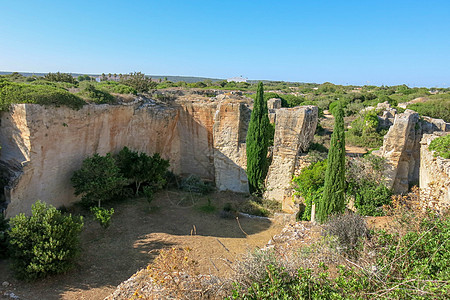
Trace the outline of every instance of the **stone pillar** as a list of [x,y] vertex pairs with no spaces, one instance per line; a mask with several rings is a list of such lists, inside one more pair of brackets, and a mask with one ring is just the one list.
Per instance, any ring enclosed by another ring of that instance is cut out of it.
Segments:
[[272,162],[270,166],[266,180],[266,191],[264,195],[266,198],[276,200],[282,203],[283,210],[290,212],[295,212],[295,207],[292,198],[293,190],[291,186],[292,177],[295,169],[296,163],[300,153],[307,150],[310,143],[313,139],[318,120],[318,108],[315,106],[302,106],[293,108],[281,108],[276,111],[275,131]]
[[213,133],[215,178],[216,186],[220,191],[231,190],[229,191],[249,193],[248,181],[245,169],[246,167],[246,136],[251,113],[247,104],[243,102],[231,101],[224,100],[218,105],[214,120]]

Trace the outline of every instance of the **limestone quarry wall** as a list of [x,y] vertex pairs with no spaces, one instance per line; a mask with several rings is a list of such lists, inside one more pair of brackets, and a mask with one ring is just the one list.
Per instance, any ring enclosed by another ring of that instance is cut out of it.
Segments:
[[[170,104],[140,99],[126,105],[85,105],[80,111],[64,107],[48,107],[32,104],[21,104],[13,105],[11,110],[0,115],[0,142],[1,148],[0,163],[2,169],[7,170],[10,181],[5,190],[7,202],[7,215],[12,216],[21,212],[29,213],[32,204],[39,199],[58,207],[77,201],[70,180],[74,171],[80,168],[84,159],[96,153],[103,155],[109,152],[116,153],[126,146],[133,150],[150,154],[157,152],[170,161],[170,168],[174,173],[183,175],[194,174],[204,179],[214,180],[219,190],[229,190],[237,192],[248,192],[248,185],[246,173],[246,150],[245,140],[251,112],[250,99],[242,97],[232,98],[222,95],[208,99],[195,94],[194,99],[187,97],[171,102]],[[293,171],[291,167],[285,168],[291,158],[295,164],[296,154],[302,149],[306,149],[314,133],[317,122],[317,108],[306,107],[293,109],[279,109],[274,112],[278,119],[275,132],[276,141],[274,159],[267,184],[279,191],[270,195],[274,200],[283,201],[287,196],[280,191],[284,188],[289,189]],[[283,176],[283,182],[274,182],[279,180],[279,176]]]
[[70,181],[73,172],[81,167],[83,159],[96,153],[103,155],[109,152],[116,153],[125,146],[134,150],[151,154],[156,152],[161,153],[163,157],[170,160],[171,168],[176,174],[195,174],[206,179],[214,180],[214,169],[212,135],[212,124],[215,107],[214,103],[198,105],[190,103],[172,107],[142,103],[128,106],[120,105],[87,105],[78,111],[63,107],[51,108],[30,104],[15,104],[9,112],[2,113],[0,131],[0,142],[2,146],[0,163],[10,171],[12,179],[10,186],[6,190],[6,197],[9,202],[7,210],[8,215],[14,215],[20,212],[29,212],[32,203],[40,199],[57,207],[70,204],[76,201]]
[[430,151],[428,147],[432,140],[449,133],[441,132],[437,134],[425,134],[420,142],[421,146],[420,151],[421,158],[420,165],[420,181],[419,183],[421,196],[421,200],[425,200],[426,202],[421,205],[440,211],[448,211],[450,208],[450,159],[445,159],[438,156],[434,156],[434,151]]

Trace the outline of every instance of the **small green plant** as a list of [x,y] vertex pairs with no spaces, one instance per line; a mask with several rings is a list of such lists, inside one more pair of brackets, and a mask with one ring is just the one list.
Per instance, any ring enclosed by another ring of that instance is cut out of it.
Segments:
[[149,186],[145,186],[143,189],[143,193],[149,205],[150,203],[151,205],[151,203],[154,199],[154,195],[153,188]]
[[54,207],[46,204],[38,200],[32,207],[32,214],[29,218],[23,214],[19,214],[10,220],[11,229],[9,233],[9,243],[10,255],[13,262],[12,266],[19,278],[28,279],[33,279],[67,271],[73,266],[75,258],[79,255],[79,238],[83,225],[82,217],[77,217],[70,215],[64,215]]
[[195,175],[191,175],[184,179],[183,179],[180,186],[182,190],[189,192],[202,194],[204,195],[210,193],[213,189],[213,188],[210,184],[206,183],[199,177]]
[[210,213],[216,211],[216,207],[211,203],[211,200],[208,196],[207,200],[207,204],[200,206],[199,205],[199,210],[206,213]]
[[91,207],[90,210],[93,214],[94,215],[94,219],[105,229],[109,227],[111,222],[111,218],[114,213],[114,209],[112,207],[110,210],[100,207]]
[[430,143],[429,148],[430,150],[435,151],[434,156],[439,156],[446,159],[450,159],[450,133],[446,135],[435,139]]

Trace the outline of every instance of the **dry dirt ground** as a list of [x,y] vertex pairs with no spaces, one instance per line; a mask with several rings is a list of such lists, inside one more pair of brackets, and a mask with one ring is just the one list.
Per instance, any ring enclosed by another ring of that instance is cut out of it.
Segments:
[[[176,191],[163,191],[155,195],[152,205],[157,209],[151,209],[145,199],[138,199],[113,204],[115,211],[111,226],[106,230],[102,228],[86,214],[84,230],[82,234],[82,253],[74,269],[65,274],[54,276],[34,282],[25,282],[15,279],[6,260],[0,261],[0,284],[6,281],[10,283],[9,287],[0,286],[0,298],[5,297],[4,292],[13,293],[22,299],[102,299],[113,291],[116,286],[140,269],[148,265],[157,255],[160,249],[171,247],[190,247],[202,268],[202,272],[223,275],[230,271],[226,260],[233,261],[246,251],[265,245],[273,236],[281,231],[282,225],[266,219],[247,218],[231,219],[220,218],[219,212],[226,202],[241,202],[246,200],[244,196],[231,193],[215,193],[201,197]],[[200,210],[199,206],[207,204],[208,198],[217,209],[215,212],[207,213]]]

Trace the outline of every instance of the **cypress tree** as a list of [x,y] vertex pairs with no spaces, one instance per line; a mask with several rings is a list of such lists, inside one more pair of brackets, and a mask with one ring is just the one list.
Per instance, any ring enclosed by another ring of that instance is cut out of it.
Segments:
[[331,138],[331,142],[328,157],[328,162],[325,175],[324,190],[323,195],[319,202],[317,213],[317,219],[321,222],[325,222],[329,214],[336,212],[343,212],[345,205],[344,199],[345,179],[345,141],[343,109],[339,103],[334,111],[335,121],[333,132]]
[[261,194],[268,168],[267,154],[268,150],[270,130],[270,124],[268,116],[268,110],[267,103],[264,99],[263,83],[259,82],[255,101],[248,129],[246,140],[247,168],[247,174],[250,193],[256,193]]

